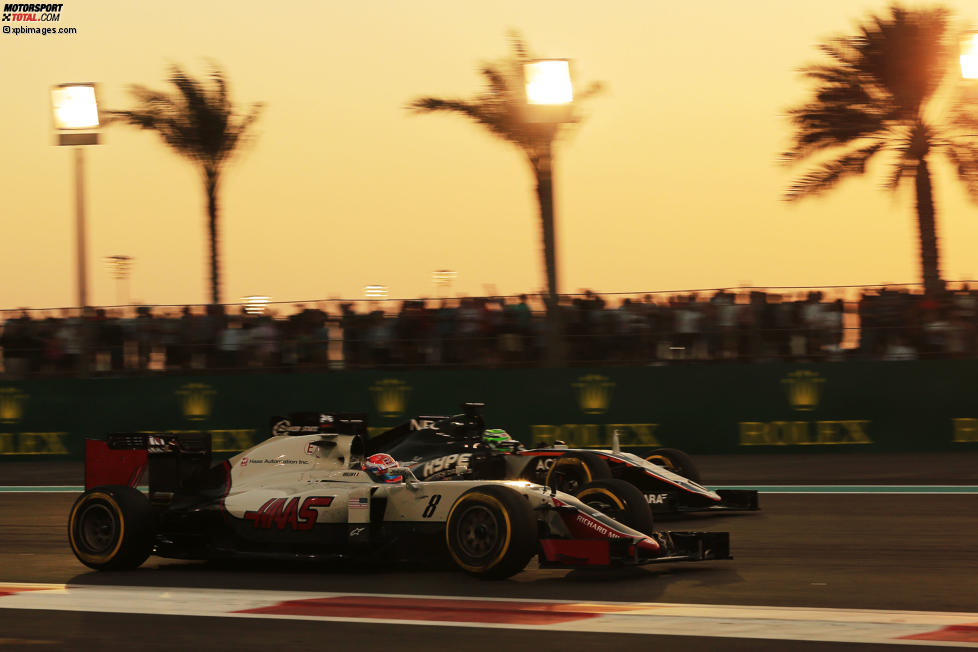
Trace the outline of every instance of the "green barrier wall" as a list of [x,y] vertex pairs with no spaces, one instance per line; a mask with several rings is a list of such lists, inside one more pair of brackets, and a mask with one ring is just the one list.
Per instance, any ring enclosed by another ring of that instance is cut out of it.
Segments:
[[0,381],[0,460],[81,457],[84,438],[122,431],[211,431],[215,450],[236,451],[267,437],[269,417],[299,410],[367,411],[374,434],[419,414],[451,414],[464,401],[486,401],[486,420],[529,444],[561,438],[572,446],[609,447],[613,430],[621,429],[623,446],[673,446],[694,453],[778,452],[862,450],[885,451],[978,450],[978,360],[899,362],[856,362],[804,365],[736,364],[555,369],[373,371]]

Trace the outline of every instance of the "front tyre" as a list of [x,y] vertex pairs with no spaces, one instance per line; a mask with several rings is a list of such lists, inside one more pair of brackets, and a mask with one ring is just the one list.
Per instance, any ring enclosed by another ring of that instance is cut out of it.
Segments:
[[601,457],[594,453],[583,451],[567,452],[555,460],[546,475],[545,486],[574,495],[583,486],[593,481],[611,479],[612,473],[606,462]]
[[581,502],[631,528],[645,534],[651,534],[653,530],[653,516],[650,506],[641,491],[629,482],[619,479],[608,479],[587,483],[575,495]]
[[538,548],[536,519],[527,501],[516,490],[503,486],[481,486],[470,490],[458,498],[450,510],[446,524],[446,542],[450,555],[458,566],[471,575],[487,579],[505,579],[523,570]]
[[151,507],[146,496],[134,488],[119,486],[100,486],[87,491],[76,500],[70,512],[68,528],[69,543],[76,557],[85,565],[97,570],[127,570],[137,568],[146,560],[152,551],[154,543],[153,523]]

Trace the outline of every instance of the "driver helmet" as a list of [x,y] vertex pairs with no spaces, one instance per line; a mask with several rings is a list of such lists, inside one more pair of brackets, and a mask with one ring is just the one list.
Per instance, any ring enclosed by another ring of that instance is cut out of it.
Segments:
[[397,482],[402,478],[402,474],[395,472],[400,468],[398,463],[391,455],[384,453],[377,453],[368,457],[363,464],[363,469],[372,476],[385,482]]
[[504,429],[493,428],[495,429],[486,429],[481,440],[494,452],[508,452],[513,450],[513,445],[516,443]]

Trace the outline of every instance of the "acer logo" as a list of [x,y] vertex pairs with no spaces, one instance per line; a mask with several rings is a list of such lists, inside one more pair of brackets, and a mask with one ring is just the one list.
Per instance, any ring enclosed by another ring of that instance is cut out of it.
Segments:
[[557,458],[555,457],[549,457],[545,458],[538,459],[535,469],[538,472],[548,471],[552,467],[555,462]]
[[270,499],[257,510],[245,512],[244,518],[252,522],[255,529],[274,529],[283,530],[290,528],[296,531],[312,529],[316,522],[319,514],[315,507],[329,507],[333,501],[334,496],[309,496],[302,500],[301,507],[299,497]]

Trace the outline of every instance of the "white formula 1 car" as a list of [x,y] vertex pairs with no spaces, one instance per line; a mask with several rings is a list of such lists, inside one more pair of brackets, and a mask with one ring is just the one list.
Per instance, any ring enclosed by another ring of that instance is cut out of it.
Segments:
[[[489,578],[505,578],[521,571],[535,554],[541,566],[579,567],[730,558],[728,533],[680,532],[641,533],[618,522],[568,494],[524,481],[450,480],[421,482],[405,467],[379,477],[364,470],[365,424],[361,418],[323,413],[317,424],[298,427],[288,434],[273,437],[229,459],[212,465],[208,435],[117,434],[86,442],[86,489],[71,509],[68,528],[70,546],[80,561],[93,569],[130,569],[140,566],[152,554],[170,558],[199,559],[258,557],[318,559],[357,557],[382,560],[449,559],[469,574]],[[148,496],[135,488],[148,471]]]

